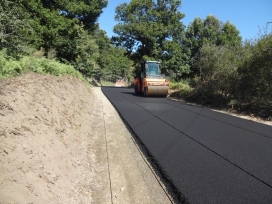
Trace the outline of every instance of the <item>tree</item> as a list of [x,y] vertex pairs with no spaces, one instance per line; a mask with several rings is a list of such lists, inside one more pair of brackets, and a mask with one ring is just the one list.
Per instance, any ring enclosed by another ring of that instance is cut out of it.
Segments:
[[242,39],[240,35],[239,37],[239,32],[233,24],[228,21],[227,22],[223,24],[222,28],[217,40],[217,45],[225,45],[234,46],[241,45],[241,41]]
[[206,44],[216,44],[217,42],[218,35],[220,34],[221,30],[220,26],[220,22],[216,17],[212,15],[208,15],[204,20],[203,23],[204,27],[203,36],[203,43]]
[[21,7],[13,0],[2,0],[0,3],[0,50],[7,49],[8,54],[11,55],[16,56],[16,53],[23,53],[28,52],[28,45],[26,41],[25,40],[25,36],[23,32],[23,30],[30,30],[29,26],[28,26],[26,21],[25,18],[27,16],[23,11]]
[[81,38],[81,35],[85,35],[83,31],[86,30],[89,32],[93,31],[97,27],[96,23],[98,16],[102,13],[102,9],[107,5],[107,0],[71,0],[43,0],[39,1],[33,0],[20,0],[20,4],[27,14],[27,21],[32,29],[27,31],[25,35],[27,41],[37,49],[43,47],[46,53],[52,48],[56,50],[58,59],[64,62],[75,62],[77,57],[77,46],[78,38]]
[[[261,106],[266,107],[270,112],[267,114],[271,114],[271,109],[272,97],[271,93],[272,91],[272,68],[271,70],[272,64],[272,34],[267,35],[263,35],[258,39],[252,42],[248,42],[248,43],[244,49],[246,49],[245,53],[242,59],[244,63],[239,67],[238,71],[239,77],[239,87],[238,94],[240,100],[244,102],[248,102],[253,104],[256,103]],[[246,53],[248,49],[250,52]]]
[[125,3],[120,5],[116,8],[116,13],[115,20],[119,22],[114,28],[115,36],[111,39],[116,45],[125,47],[130,57],[134,62],[138,62],[144,58],[154,59],[162,61],[163,66],[168,68],[168,70],[162,70],[166,73],[170,70],[174,71],[179,76],[189,71],[188,67],[185,65],[187,54],[180,45],[180,41],[183,41],[185,36],[183,32],[185,27],[180,20],[185,16],[177,10],[181,4],[181,0],[157,0],[156,2],[152,0],[132,0],[129,4]]
[[101,68],[102,76],[104,79],[115,82],[117,78],[124,78],[130,80],[131,70],[132,64],[133,64],[131,60],[130,61],[126,55],[125,56],[126,50],[123,48],[117,48],[112,45],[110,45],[107,49],[103,49],[100,55],[99,60],[99,64]]
[[43,0],[42,2],[44,7],[47,8],[57,10],[62,12],[60,13],[70,19],[74,19],[75,18],[79,20],[84,26],[84,29],[87,30],[91,31],[95,29],[97,27],[96,23],[98,18],[102,12],[102,9],[106,7],[108,3],[108,0]]
[[226,97],[231,97],[231,90],[234,84],[233,81],[237,72],[237,68],[239,67],[240,61],[241,51],[241,47],[216,46],[215,44],[205,44],[200,50],[200,54],[198,59],[196,62],[198,67],[201,68],[201,73],[197,87],[200,88],[202,93],[206,92],[207,93],[214,96],[219,95]]
[[76,61],[74,65],[77,70],[78,70],[86,76],[90,77],[92,76],[96,78],[99,78],[101,74],[101,70],[97,62],[97,61],[99,57],[99,47],[96,43],[95,39],[90,35],[89,36],[88,31],[83,30],[82,33],[77,40],[76,43],[77,46],[75,52],[76,57]]
[[203,20],[200,18],[195,18],[189,25],[186,30],[186,35],[187,41],[184,41],[186,46],[190,49],[190,59],[188,63],[190,65],[191,69],[193,75],[199,74],[199,67],[195,66],[194,62],[199,56],[200,49],[205,45],[210,45],[223,46],[221,45],[234,46],[241,45],[241,40],[243,39],[239,36],[239,32],[233,24],[228,21],[225,23],[220,22],[215,16],[209,15]]

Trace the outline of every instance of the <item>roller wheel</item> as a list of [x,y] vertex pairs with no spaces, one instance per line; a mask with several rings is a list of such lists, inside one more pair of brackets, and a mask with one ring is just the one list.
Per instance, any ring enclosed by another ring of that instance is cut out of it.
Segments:
[[139,86],[134,86],[134,90],[135,94],[139,94],[138,87]]
[[144,96],[147,97],[148,95],[148,91],[146,87],[144,89]]

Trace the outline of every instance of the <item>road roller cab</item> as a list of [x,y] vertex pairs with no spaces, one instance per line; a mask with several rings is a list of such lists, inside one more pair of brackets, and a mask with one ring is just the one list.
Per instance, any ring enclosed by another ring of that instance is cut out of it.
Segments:
[[136,94],[140,93],[144,93],[144,96],[162,96],[166,97],[168,93],[169,83],[169,81],[162,76],[161,73],[161,63],[157,61],[143,61],[141,64],[141,70],[136,78],[134,82],[134,86],[135,92]]

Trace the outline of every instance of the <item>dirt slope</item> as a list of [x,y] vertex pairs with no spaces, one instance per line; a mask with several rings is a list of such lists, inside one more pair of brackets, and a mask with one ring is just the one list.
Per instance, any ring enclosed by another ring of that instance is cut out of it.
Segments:
[[46,75],[42,76],[31,73],[17,78],[4,80],[0,81],[0,203],[81,203],[79,202],[90,203],[92,200],[92,190],[94,187],[95,176],[91,163],[95,158],[92,146],[93,141],[88,136],[92,135],[92,131],[91,122],[93,118],[91,112],[93,104],[93,95],[90,89],[83,83],[71,77],[57,77]]
[[0,204],[17,203],[87,203],[121,203],[125,204],[132,203],[159,203],[166,204],[172,202],[169,196],[166,192],[135,144],[133,138],[115,110],[99,88],[88,88],[84,83],[73,77],[59,77],[30,73],[19,77],[0,81]]

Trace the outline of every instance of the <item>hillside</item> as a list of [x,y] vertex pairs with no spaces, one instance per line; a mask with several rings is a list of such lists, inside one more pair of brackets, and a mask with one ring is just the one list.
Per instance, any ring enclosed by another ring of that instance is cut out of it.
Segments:
[[30,202],[37,203],[54,203],[57,199],[63,203],[72,202],[78,203],[84,198],[87,203],[91,201],[91,196],[85,196],[81,194],[92,194],[91,190],[89,180],[94,181],[95,173],[90,170],[94,168],[88,164],[94,160],[94,154],[91,149],[92,142],[88,136],[92,134],[92,129],[90,122],[93,116],[88,112],[92,110],[93,102],[93,95],[90,89],[82,82],[71,77],[56,77],[48,75],[38,75],[30,73],[20,77],[0,81],[1,98],[0,103],[0,147],[1,151],[0,160],[0,180],[1,184],[0,195],[2,203],[26,203]]

